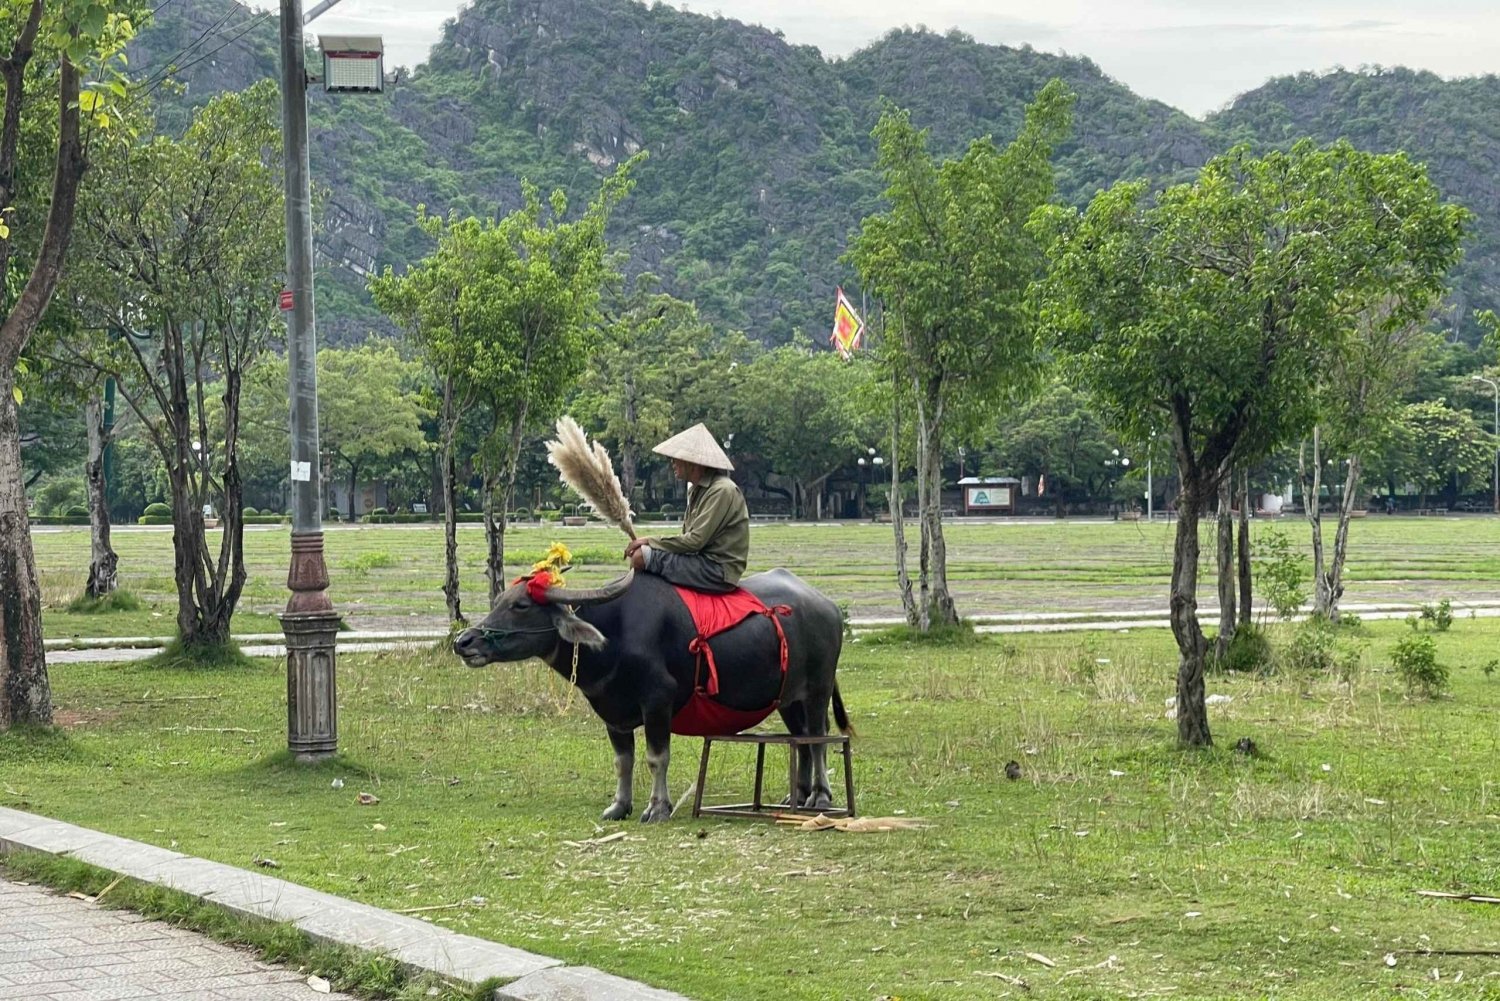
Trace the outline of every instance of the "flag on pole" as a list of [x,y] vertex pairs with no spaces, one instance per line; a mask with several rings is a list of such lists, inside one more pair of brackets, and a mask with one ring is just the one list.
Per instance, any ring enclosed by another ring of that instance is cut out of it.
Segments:
[[840,286],[837,291],[835,318],[831,339],[833,345],[843,358],[848,359],[860,346],[863,329],[863,322]]

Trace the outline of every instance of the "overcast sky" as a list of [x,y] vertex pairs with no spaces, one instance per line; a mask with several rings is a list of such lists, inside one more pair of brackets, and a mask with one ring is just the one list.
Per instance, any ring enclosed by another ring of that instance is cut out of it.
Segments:
[[[983,42],[1016,46],[1027,42],[1039,50],[1088,56],[1106,72],[1139,93],[1201,116],[1277,74],[1374,64],[1420,67],[1451,77],[1500,72],[1500,3],[1495,0],[1047,0],[925,0],[917,17],[911,0],[695,0],[677,6],[781,29],[791,42],[817,45],[830,58],[865,46],[893,27],[920,22],[939,32],[956,26]],[[419,64],[439,36],[441,24],[461,8],[458,0],[346,0],[316,21],[310,32],[383,34],[388,52],[387,66]]]

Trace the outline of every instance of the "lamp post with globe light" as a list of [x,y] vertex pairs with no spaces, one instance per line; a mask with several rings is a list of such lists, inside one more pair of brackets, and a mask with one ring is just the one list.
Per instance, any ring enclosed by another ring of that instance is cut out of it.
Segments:
[[874,471],[883,466],[883,457],[877,455],[877,448],[867,446],[866,455],[862,455],[856,460],[860,471],[859,496],[857,507],[858,516],[862,519],[867,516],[868,507],[867,498],[867,471]]
[[[1117,468],[1121,474],[1128,471],[1131,461],[1128,457],[1122,456],[1118,448],[1112,448],[1111,457],[1104,460],[1104,465],[1110,469],[1110,477],[1112,482]],[[1116,506],[1113,494],[1113,481],[1110,485],[1110,497],[1109,502],[1112,509]],[[1119,512],[1112,512],[1117,517]]]

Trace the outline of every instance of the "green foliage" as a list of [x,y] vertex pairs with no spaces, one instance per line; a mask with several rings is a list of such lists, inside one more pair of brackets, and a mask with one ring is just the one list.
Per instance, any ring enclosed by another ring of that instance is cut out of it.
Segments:
[[417,223],[438,244],[435,252],[399,276],[390,266],[369,284],[372,297],[384,312],[409,332],[442,386],[444,437],[450,440],[465,407],[450,403],[455,394],[481,410],[487,430],[478,455],[483,473],[501,499],[501,517],[515,479],[526,429],[554,418],[581,377],[598,335],[598,301],[607,274],[604,234],[612,210],[631,191],[630,171],[645,158],[640,153],[607,177],[581,217],[566,222],[568,200],[559,188],[544,204],[536,185],[522,184],[522,206],[501,219],[428,216],[419,206]]
[[1270,638],[1266,632],[1252,623],[1246,622],[1238,625],[1223,657],[1216,660],[1215,667],[1221,671],[1239,673],[1269,673],[1275,667],[1275,655]]
[[[78,506],[86,500],[86,486],[84,480],[77,476],[61,476],[47,479],[35,492],[35,500],[39,513],[53,515],[68,515],[73,513],[70,509]],[[87,515],[88,510],[85,506],[82,514]]]
[[1252,573],[1257,591],[1262,594],[1281,620],[1286,621],[1296,614],[1306,599],[1306,588],[1309,577],[1307,555],[1295,549],[1287,533],[1269,527],[1253,539]]
[[1391,478],[1415,483],[1421,493],[1421,506],[1426,506],[1427,495],[1444,489],[1451,483],[1482,482],[1490,470],[1496,444],[1492,435],[1467,412],[1450,406],[1444,398],[1406,404],[1397,412],[1383,451],[1374,461],[1376,471]]
[[361,552],[340,564],[341,568],[356,576],[365,576],[373,569],[382,569],[396,566],[398,562],[395,556],[387,551],[379,550]]
[[1435,640],[1428,634],[1414,633],[1404,637],[1395,644],[1390,653],[1392,665],[1405,684],[1409,693],[1419,694],[1425,698],[1435,698],[1447,687],[1449,680],[1449,669],[1437,660]]
[[860,644],[877,647],[896,645],[912,645],[920,647],[965,647],[988,644],[990,640],[975,631],[973,622],[961,619],[958,623],[936,624],[924,631],[908,625],[893,626],[858,636],[857,640]]
[[1291,673],[1302,676],[1329,675],[1347,684],[1353,682],[1358,675],[1363,652],[1363,647],[1341,636],[1339,628],[1324,617],[1315,616],[1291,628],[1291,638],[1279,655],[1280,664]]
[[66,607],[66,611],[77,614],[95,615],[119,612],[139,612],[144,606],[138,597],[126,590],[117,589],[101,597],[95,598],[85,594],[77,596]]
[[170,518],[172,514],[172,509],[169,504],[162,502],[154,502],[147,505],[143,512],[143,515],[150,516],[165,516]]
[[1446,597],[1435,603],[1424,603],[1421,608],[1420,620],[1425,623],[1430,623],[1433,629],[1439,632],[1447,632],[1451,626],[1454,618],[1452,613],[1451,600]]
[[1443,202],[1422,167],[1401,154],[1374,156],[1341,142],[1323,150],[1302,142],[1289,151],[1255,157],[1243,146],[1210,161],[1192,184],[1174,185],[1153,198],[1141,182],[1122,182],[1097,196],[1083,215],[1058,208],[1040,214],[1034,226],[1051,240],[1052,271],[1038,290],[1040,306],[1073,375],[1090,391],[1107,423],[1137,441],[1175,423],[1186,439],[1189,467],[1178,472],[1197,481],[1226,463],[1251,463],[1304,432],[1314,418],[1315,387],[1327,359],[1342,356],[1360,318],[1380,306],[1386,310],[1379,322],[1393,326],[1415,323],[1442,290],[1445,273],[1457,259],[1466,211]]
[[255,669],[255,661],[243,654],[236,642],[211,643],[201,642],[185,643],[179,638],[174,638],[160,652],[141,662],[145,669],[150,670],[198,672],[220,670],[249,671]]

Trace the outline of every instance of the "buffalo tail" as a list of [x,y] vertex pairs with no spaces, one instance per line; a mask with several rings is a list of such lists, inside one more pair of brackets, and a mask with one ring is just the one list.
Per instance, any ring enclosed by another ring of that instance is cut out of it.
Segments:
[[840,731],[845,734],[852,737],[856,735],[855,729],[849,719],[836,681],[835,681],[832,694],[832,704],[835,721]]

